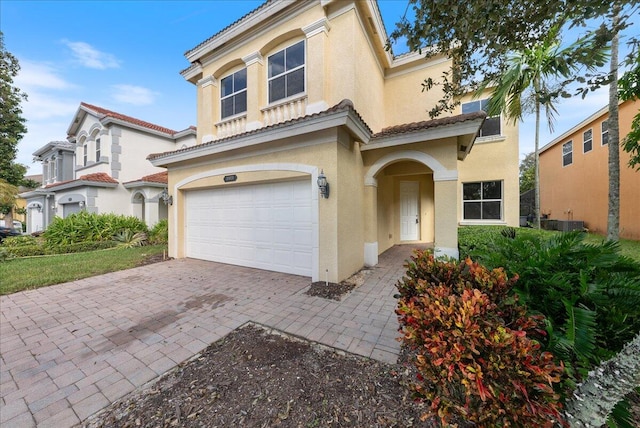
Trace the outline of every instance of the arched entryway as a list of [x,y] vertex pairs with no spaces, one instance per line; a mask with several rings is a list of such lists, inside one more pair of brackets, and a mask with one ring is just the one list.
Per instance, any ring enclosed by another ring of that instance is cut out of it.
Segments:
[[393,245],[412,242],[433,243],[439,253],[457,257],[457,222],[456,218],[457,196],[457,171],[445,168],[437,159],[426,153],[414,150],[391,152],[377,158],[371,165],[365,175],[365,195],[370,211],[366,227],[365,260],[366,265],[377,265],[377,256]]
[[135,192],[132,198],[133,215],[139,219],[146,222],[146,198],[143,192]]

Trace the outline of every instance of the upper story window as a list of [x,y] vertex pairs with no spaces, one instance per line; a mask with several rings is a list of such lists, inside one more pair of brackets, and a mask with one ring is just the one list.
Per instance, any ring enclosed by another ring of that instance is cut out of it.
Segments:
[[602,122],[601,127],[601,132],[602,140],[601,144],[603,145],[607,145],[608,143],[608,121],[606,120]]
[[247,70],[245,68],[226,77],[221,80],[221,118],[223,119],[227,117],[246,112],[247,108]]
[[55,156],[49,160],[49,178],[50,182],[56,182],[57,180],[57,172],[56,167],[57,161]]
[[[478,135],[479,137],[501,135],[501,123],[500,116],[495,116],[487,117],[480,130]],[[487,111],[489,99],[484,99],[482,100],[474,101],[466,103],[462,103],[462,113],[465,114],[480,111]]]
[[568,141],[562,145],[562,160],[563,166],[567,166],[572,164],[572,141]]
[[269,103],[284,99],[305,91],[305,45],[304,40],[291,46],[268,57],[268,79]]
[[83,146],[83,166],[87,166],[88,160],[88,145],[85,143]]
[[593,146],[593,133],[591,129],[589,129],[583,133],[583,153],[586,153],[592,150]]
[[464,220],[500,220],[502,217],[502,202],[503,198],[502,191],[502,181],[501,180],[491,181],[463,183],[463,214]]
[[99,162],[101,157],[101,142],[100,138],[97,138],[95,141],[95,158],[96,162]]

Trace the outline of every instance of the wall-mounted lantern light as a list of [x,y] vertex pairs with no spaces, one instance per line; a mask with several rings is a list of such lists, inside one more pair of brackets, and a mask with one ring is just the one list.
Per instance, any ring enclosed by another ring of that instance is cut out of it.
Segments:
[[172,205],[173,203],[173,198],[172,196],[168,194],[168,192],[166,188],[164,188],[160,194],[159,196],[161,200],[166,204],[164,205]]
[[84,209],[85,203],[84,201],[80,201],[79,203],[79,207],[82,209],[83,207]]
[[323,170],[321,170],[321,172],[318,177],[317,179],[317,183],[320,191],[320,194],[322,198],[328,198],[329,196],[329,184],[327,181],[326,177],[323,172]]

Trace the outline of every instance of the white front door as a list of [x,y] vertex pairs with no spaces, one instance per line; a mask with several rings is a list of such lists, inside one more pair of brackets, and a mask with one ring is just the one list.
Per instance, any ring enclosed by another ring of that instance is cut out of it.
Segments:
[[401,241],[414,241],[420,239],[419,208],[419,182],[400,182],[400,237]]

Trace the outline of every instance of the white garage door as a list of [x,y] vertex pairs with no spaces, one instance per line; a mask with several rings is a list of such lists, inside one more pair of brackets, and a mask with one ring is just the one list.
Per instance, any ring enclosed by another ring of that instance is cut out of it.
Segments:
[[188,257],[302,275],[311,276],[312,264],[312,217],[310,180],[304,180],[231,187],[220,189],[190,191],[186,193],[186,253]]

